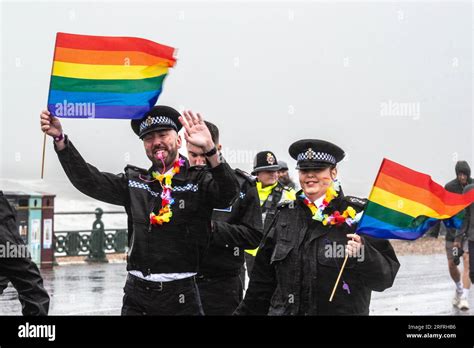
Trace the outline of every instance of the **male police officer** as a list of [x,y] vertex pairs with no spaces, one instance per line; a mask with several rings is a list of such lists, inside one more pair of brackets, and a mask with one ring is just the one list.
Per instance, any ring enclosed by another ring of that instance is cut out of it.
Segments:
[[[285,315],[368,315],[371,291],[382,291],[392,285],[399,266],[393,249],[388,241],[355,234],[356,225],[365,204],[365,200],[344,195],[337,179],[336,164],[344,158],[344,151],[334,144],[321,140],[308,139],[294,142],[289,149],[290,155],[297,160],[301,190],[297,194],[297,200],[281,205],[268,234],[259,248],[249,286],[243,301],[236,310],[236,314]],[[334,286],[345,257],[345,252],[349,257],[332,301],[329,301]]]
[[[289,187],[285,186],[278,181],[278,172],[280,168],[279,164],[273,152],[269,151],[260,151],[255,157],[252,175],[256,175],[257,179],[257,184],[256,184],[260,202],[264,232],[264,235],[275,214],[277,209],[278,203],[283,201],[295,199],[295,191]],[[249,278],[251,273],[255,257],[259,249],[254,249],[252,250],[246,250],[245,257]]]
[[38,268],[29,255],[23,255],[27,248],[23,240],[17,230],[15,212],[0,190],[0,244],[4,252],[13,248],[18,248],[14,258],[10,253],[4,255],[0,255],[0,276],[10,281],[18,293],[22,308],[23,315],[48,315],[50,299],[46,291],[43,286],[43,280]]
[[279,163],[280,168],[278,171],[278,181],[285,186],[290,188],[292,189],[296,189],[296,186],[292,179],[290,178],[289,174],[289,170],[288,166],[286,162],[281,160],[278,160],[278,165]]
[[[50,116],[49,111],[43,111],[41,118],[42,131],[55,138],[55,148],[62,166],[74,186],[82,192],[96,199],[125,207],[128,217],[129,236],[128,271],[122,310],[122,315],[198,315],[203,314],[195,278],[199,264],[210,240],[210,221],[213,208],[225,208],[232,204],[239,191],[237,180],[228,164],[221,162],[211,136],[200,115],[184,111],[185,119],[173,108],[165,106],[155,106],[141,119],[131,121],[132,129],[143,141],[146,153],[153,166],[148,170],[127,166],[124,173],[117,175],[101,172],[84,160],[62,131],[59,119]],[[186,141],[198,147],[205,155],[209,163],[209,169],[191,168],[186,158],[179,155],[178,150],[181,146],[181,139],[178,133],[182,124],[185,129],[184,133]]]
[[[234,204],[224,209],[214,209],[212,217],[212,230],[210,246],[202,263],[197,279],[198,286],[205,315],[231,315],[242,300],[244,280],[241,275],[244,262],[244,248],[257,248],[263,236],[263,229],[258,195],[253,177],[239,169],[234,169],[235,173],[240,185],[240,195]],[[206,158],[200,149],[191,144],[187,144],[188,157],[191,165],[206,165]],[[220,152],[222,146],[219,141],[219,129],[212,123],[205,121],[210,131],[213,140]]]

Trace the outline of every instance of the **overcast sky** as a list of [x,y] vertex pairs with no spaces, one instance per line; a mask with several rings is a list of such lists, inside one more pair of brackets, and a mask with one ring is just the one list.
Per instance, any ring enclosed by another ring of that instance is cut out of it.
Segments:
[[[472,2],[360,2],[260,1],[209,1],[5,2],[1,2],[1,53],[0,182],[6,191],[14,180],[34,183],[34,189],[41,188],[40,175],[42,135],[39,129],[39,113],[46,106],[55,36],[58,31],[80,34],[141,37],[178,48],[178,63],[168,76],[158,103],[198,111],[220,127],[224,153],[233,165],[250,171],[254,154],[261,150],[271,150],[293,168],[296,163],[288,156],[288,146],[300,138],[318,138],[336,142],[347,152],[348,157],[339,168],[346,192],[367,197],[383,156],[430,175],[441,184],[454,177],[454,164],[457,159],[473,160],[472,17]],[[126,120],[62,120],[64,129],[86,160],[103,170],[118,173],[129,163],[144,167],[149,166],[141,141],[135,136]],[[48,138],[44,189],[58,189],[62,195],[73,194]],[[51,186],[54,181],[64,185]]]

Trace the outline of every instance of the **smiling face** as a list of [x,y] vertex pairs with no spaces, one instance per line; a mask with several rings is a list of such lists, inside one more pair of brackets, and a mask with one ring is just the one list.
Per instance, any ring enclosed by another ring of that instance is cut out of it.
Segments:
[[163,166],[160,156],[162,158],[167,168],[171,168],[172,164],[178,159],[178,151],[181,146],[181,138],[174,129],[164,129],[148,133],[143,139],[145,150],[147,156],[153,164],[155,168],[162,168]]
[[300,185],[306,197],[312,201],[314,201],[324,195],[337,175],[337,168],[325,168],[323,169],[303,169],[299,170],[299,177]]

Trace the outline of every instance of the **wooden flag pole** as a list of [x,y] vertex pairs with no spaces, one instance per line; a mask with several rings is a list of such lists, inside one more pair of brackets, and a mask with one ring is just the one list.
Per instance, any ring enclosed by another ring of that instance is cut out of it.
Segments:
[[46,140],[46,133],[44,133],[43,145],[42,158],[41,176],[41,179],[45,178],[44,177],[44,170],[45,156]]
[[334,296],[336,290],[342,274],[345,267],[346,263],[348,259],[348,254],[347,252],[342,266],[336,281],[330,297],[329,302],[332,302],[332,300]]
[[[332,302],[333,296],[334,298],[335,292],[336,290],[343,272],[347,261],[348,259],[348,253],[346,252],[345,258],[338,276],[333,289],[330,297],[329,302]],[[352,240],[354,240],[353,237]],[[355,232],[354,234],[356,234]]]
[[[54,65],[54,59],[56,56],[57,39],[59,34],[58,32],[56,35],[54,50],[53,53],[53,62],[51,68],[50,78],[48,94],[48,102],[46,108],[49,112],[48,106],[50,98],[51,90],[51,86],[53,73]],[[43,146],[42,156],[41,175],[41,179],[45,178],[44,177],[44,167],[45,159],[46,139],[46,134],[44,131]],[[50,115],[50,119],[52,118]]]

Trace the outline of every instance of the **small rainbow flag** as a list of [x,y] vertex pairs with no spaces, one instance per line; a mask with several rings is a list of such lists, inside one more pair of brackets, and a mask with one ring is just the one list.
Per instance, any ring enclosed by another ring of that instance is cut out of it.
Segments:
[[168,68],[174,66],[176,62],[174,55],[175,49],[142,38],[126,37],[113,37],[81,35],[62,33],[57,33],[48,101],[48,109],[54,116],[76,118],[99,118],[132,119],[142,117],[150,108],[154,106],[162,90],[163,82],[168,72]]
[[463,220],[465,208],[474,202],[474,190],[464,194],[451,193],[433,181],[430,176],[410,169],[388,159],[384,159],[380,168],[362,217],[357,229],[357,233],[369,235],[377,238],[414,240],[420,237],[439,221],[443,220],[447,227],[460,228]]

